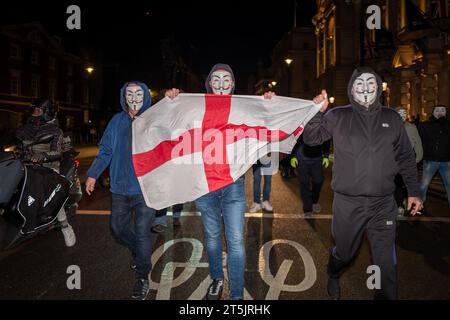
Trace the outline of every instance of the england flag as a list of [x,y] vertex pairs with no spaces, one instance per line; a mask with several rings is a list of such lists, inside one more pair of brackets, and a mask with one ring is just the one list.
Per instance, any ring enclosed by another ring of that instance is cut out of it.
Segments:
[[244,174],[257,160],[271,152],[290,153],[307,122],[317,113],[320,107],[311,101],[278,96],[268,99],[257,96],[200,94],[180,94],[174,99],[164,98],[133,121],[133,165],[147,205],[155,209],[162,209],[178,203],[189,202],[232,183]]

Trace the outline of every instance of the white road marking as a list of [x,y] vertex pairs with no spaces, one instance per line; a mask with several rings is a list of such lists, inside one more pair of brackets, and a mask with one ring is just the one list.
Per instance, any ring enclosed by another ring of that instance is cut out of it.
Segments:
[[[307,217],[303,214],[299,214],[295,213],[291,214],[285,213],[245,213],[245,218],[260,218],[283,219],[287,219],[324,220],[331,220],[333,215],[325,214],[315,214],[311,217]],[[399,216],[396,220],[403,221],[432,222],[439,222],[450,223],[450,217],[424,217],[420,216],[416,217],[411,217]],[[77,210],[77,214],[86,215],[110,215],[112,211],[108,210]],[[186,217],[196,217],[201,216],[201,212],[182,212],[181,216]],[[174,214],[170,211],[168,211],[166,216],[171,216]]]

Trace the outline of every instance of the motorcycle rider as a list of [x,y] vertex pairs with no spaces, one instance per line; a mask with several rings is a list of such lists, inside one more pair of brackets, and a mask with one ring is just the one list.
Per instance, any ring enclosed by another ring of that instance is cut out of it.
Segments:
[[[31,141],[35,141],[47,135],[53,135],[52,141],[32,145],[24,160],[30,161],[34,163],[40,163],[45,167],[50,168],[60,173],[60,160],[63,149],[63,132],[58,126],[57,117],[58,107],[52,100],[46,100],[37,100],[32,103],[32,107],[33,111],[31,116],[27,120],[26,124],[17,132],[16,137],[26,144]],[[75,245],[76,241],[76,237],[72,227],[68,222],[64,207],[62,207],[57,217],[59,223],[63,234],[66,246],[71,247]]]

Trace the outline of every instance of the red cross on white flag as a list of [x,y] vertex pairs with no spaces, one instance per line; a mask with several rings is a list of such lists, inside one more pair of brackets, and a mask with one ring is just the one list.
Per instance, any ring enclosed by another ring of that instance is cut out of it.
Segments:
[[242,175],[260,158],[270,152],[290,153],[307,122],[316,114],[320,107],[311,101],[277,96],[269,100],[259,96],[249,96],[202,94],[181,94],[173,100],[165,98],[146,111],[133,122],[133,162],[136,174],[148,206],[157,209],[165,208],[177,203],[192,201],[203,195],[221,188],[236,181]]

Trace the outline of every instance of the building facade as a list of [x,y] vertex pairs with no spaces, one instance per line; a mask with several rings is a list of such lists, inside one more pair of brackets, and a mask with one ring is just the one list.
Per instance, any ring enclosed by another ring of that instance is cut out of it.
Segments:
[[270,68],[266,69],[259,68],[257,74],[254,79],[253,94],[261,94],[269,90],[274,91],[279,95],[294,97],[299,98],[310,99],[317,94],[318,87],[318,83],[316,79],[316,43],[313,29],[305,27],[293,27],[277,44],[272,51],[272,63]]
[[[335,105],[348,104],[347,87],[352,71],[357,65],[369,65],[382,77],[384,84],[384,104],[393,107],[402,106],[406,108],[410,118],[418,116],[423,120],[429,117],[432,107],[438,104],[449,105],[449,76],[450,66],[448,1],[418,0],[358,0],[317,0],[318,12],[313,18],[317,45],[316,55],[317,63],[316,75],[319,81],[320,87],[327,88],[329,95],[335,98]],[[380,29],[369,30],[366,23],[372,12],[366,13],[369,5],[376,5],[380,10]]]
[[91,66],[90,62],[67,52],[63,48],[59,39],[46,31],[38,22],[25,24],[0,27],[0,84],[0,111],[23,116],[27,114],[32,101],[38,98],[50,98],[60,105],[59,123],[63,130],[70,131],[77,131],[84,127],[88,127],[91,123],[97,106],[92,89],[93,85],[92,74],[93,70],[86,71]]

